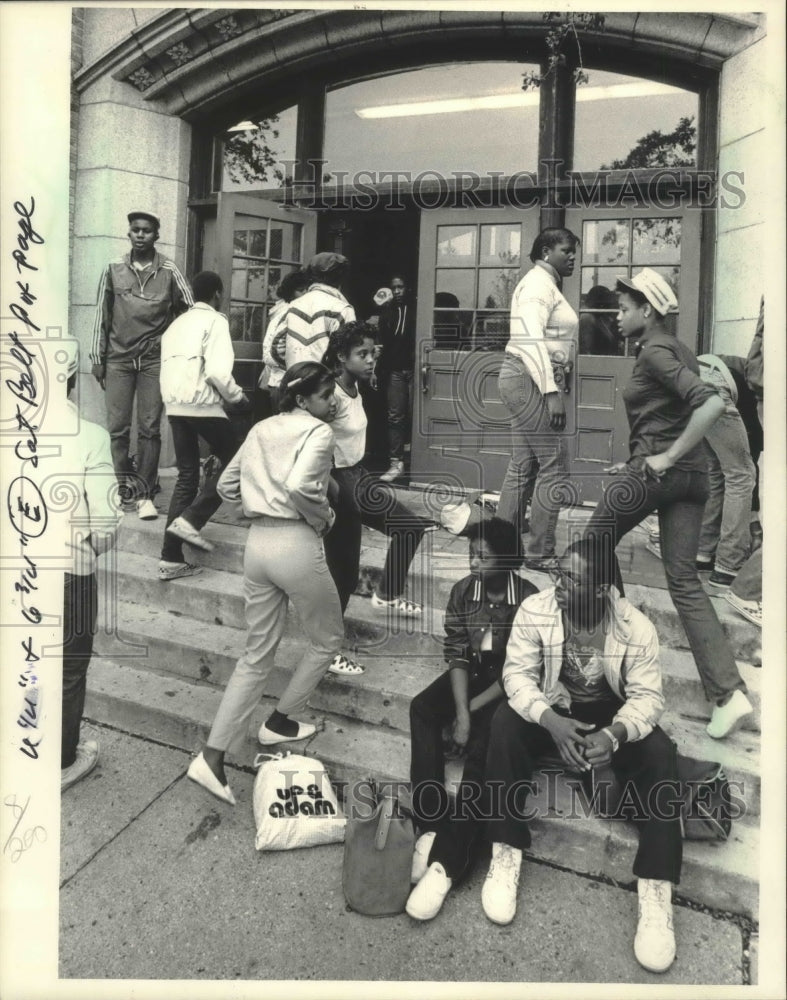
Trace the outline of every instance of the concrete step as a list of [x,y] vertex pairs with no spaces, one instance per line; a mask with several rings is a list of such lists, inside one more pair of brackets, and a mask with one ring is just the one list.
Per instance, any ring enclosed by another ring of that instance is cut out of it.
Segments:
[[[206,567],[196,576],[164,583],[155,578],[156,564],[150,557],[124,551],[119,557],[117,575],[119,597],[150,609],[156,623],[149,628],[144,623],[147,616],[136,610],[104,611],[113,615],[120,631],[129,632],[125,622],[135,621],[134,627],[154,646],[175,627],[167,617],[162,622],[155,616],[168,613],[174,618],[182,617],[204,623],[239,629],[245,628],[242,578],[236,573]],[[382,613],[372,608],[370,601],[353,595],[346,613],[347,648],[361,654],[364,662],[381,657],[418,658],[442,664],[443,613],[427,603],[422,617],[408,620]],[[667,625],[659,627],[667,704],[680,704],[685,712],[697,718],[707,718],[708,711],[693,658],[686,650],[672,649],[662,633],[668,631],[670,598],[662,591],[638,588],[632,598],[642,604],[652,620],[666,619]],[[752,693],[752,701],[759,710],[760,670],[740,661],[740,670]],[[292,611],[287,633],[297,634],[297,618]],[[187,646],[190,625],[187,621],[179,631]],[[757,728],[760,720],[755,716],[747,721],[747,728]],[[219,652],[224,646],[224,637],[219,635],[214,645]]]
[[[87,717],[188,750],[195,751],[205,739],[222,694],[215,686],[164,676],[97,657],[88,672]],[[532,821],[533,843],[530,855],[585,873],[609,877],[625,884],[632,881],[631,867],[636,847],[636,832],[625,823],[591,817],[576,808],[577,799],[566,776],[548,778],[540,771],[539,793],[531,802],[540,817]],[[735,822],[730,840],[721,844],[685,842],[680,895],[713,908],[756,916],[758,907],[759,831],[750,818]],[[368,777],[405,784],[409,767],[409,741],[406,734],[379,726],[374,728],[334,714],[313,711],[306,714],[319,725],[318,732],[309,740],[291,747],[322,760],[333,780],[341,785]],[[259,748],[255,731],[273,708],[274,701],[265,698],[252,717],[245,747],[233,763],[248,766]]]
[[[194,682],[205,683],[224,688],[244,647],[244,632],[140,605],[123,605],[121,638],[127,643],[138,643],[138,657],[131,656],[132,648],[104,635],[96,641],[96,653],[139,670],[150,670]],[[334,713],[376,728],[385,727],[409,735],[409,705],[412,698],[440,675],[445,668],[441,655],[428,657],[419,651],[414,655],[359,655],[367,670],[359,677],[342,677],[328,673],[309,701],[314,711]],[[759,734],[746,729],[721,742],[714,741],[703,731],[709,715],[706,705],[690,698],[692,686],[696,697],[698,682],[685,684],[680,677],[674,688],[685,689],[684,697],[668,697],[674,685],[666,683],[669,710],[664,717],[663,728],[673,736],[684,754],[722,762],[730,779],[740,783],[750,813],[760,812]],[[268,682],[267,693],[274,697],[281,695],[306,645],[295,629],[289,629],[277,652],[276,663]]]
[[[428,621],[442,635],[442,614],[453,584],[467,573],[467,542],[444,531],[427,534],[412,564],[408,584],[408,595],[430,609]],[[138,592],[156,578],[156,565],[129,561],[127,554],[159,559],[164,524],[129,518],[120,531],[116,556],[118,573],[140,578],[128,584]],[[689,649],[685,632],[667,591],[656,586],[626,583],[626,595],[656,626],[662,646]],[[187,545],[187,559],[206,568],[240,575],[247,529],[236,525],[210,523],[203,532],[215,545],[214,552],[206,553]],[[759,666],[762,660],[762,631],[738,615],[723,598],[709,592],[713,604],[737,659]],[[364,528],[359,581],[356,593],[368,596],[379,580],[388,545],[387,537]],[[550,585],[549,576],[524,569],[521,573],[540,588]]]

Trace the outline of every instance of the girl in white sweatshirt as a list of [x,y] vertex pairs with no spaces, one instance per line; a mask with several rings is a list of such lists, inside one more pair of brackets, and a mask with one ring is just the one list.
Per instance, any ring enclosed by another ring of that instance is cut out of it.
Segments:
[[235,803],[224,772],[224,754],[245,740],[248,722],[263,693],[285,625],[288,601],[292,600],[309,643],[276,709],[259,730],[259,741],[265,745],[305,739],[316,731],[314,725],[291,718],[304,710],[308,700],[340,648],[343,638],[342,614],[338,594],[326,562],[322,539],[335,521],[327,497],[335,439],[328,423],[336,414],[334,374],[317,362],[302,362],[291,367],[283,377],[280,414],[257,423],[220,477],[217,490],[224,500],[241,502],[244,514],[252,520],[244,557],[244,589],[248,630],[245,649],[227,685],[205,747],[189,766],[188,776],[224,801]]

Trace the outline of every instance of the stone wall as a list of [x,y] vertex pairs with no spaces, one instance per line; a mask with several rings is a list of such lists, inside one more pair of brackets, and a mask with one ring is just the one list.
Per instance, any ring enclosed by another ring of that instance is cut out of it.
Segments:
[[718,352],[745,355],[748,351],[755,328],[761,294],[765,292],[762,276],[766,221],[768,209],[768,149],[766,128],[771,103],[761,97],[767,93],[768,55],[764,36],[724,63],[720,84],[719,177],[723,178],[728,171],[742,172],[744,178],[732,177],[731,182],[745,192],[745,200],[737,195],[727,193],[728,206],[720,205],[717,217],[717,238],[714,289],[714,326],[712,336],[713,349]]

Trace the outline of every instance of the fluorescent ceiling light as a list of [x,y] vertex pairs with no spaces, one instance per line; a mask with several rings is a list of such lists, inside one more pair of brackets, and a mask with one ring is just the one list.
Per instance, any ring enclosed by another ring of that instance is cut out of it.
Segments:
[[[483,97],[456,98],[376,106],[355,109],[355,114],[362,119],[380,119],[454,113],[467,111],[507,109],[538,106],[539,92],[518,92],[509,94],[492,95]],[[577,102],[634,98],[683,93],[680,89],[663,84],[647,81],[610,86],[578,87],[576,91]]]

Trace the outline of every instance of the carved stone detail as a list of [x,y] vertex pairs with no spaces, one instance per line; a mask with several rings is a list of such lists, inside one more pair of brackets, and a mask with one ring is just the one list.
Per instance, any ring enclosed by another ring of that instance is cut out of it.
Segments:
[[166,50],[166,54],[177,66],[181,66],[190,61],[193,57],[191,50],[184,42],[179,42]]
[[154,83],[156,78],[149,70],[144,67],[140,67],[127,76],[128,82],[132,83],[138,90],[143,91],[147,89]]
[[229,15],[215,22],[215,28],[225,41],[241,34],[242,30],[236,19],[233,15]]

